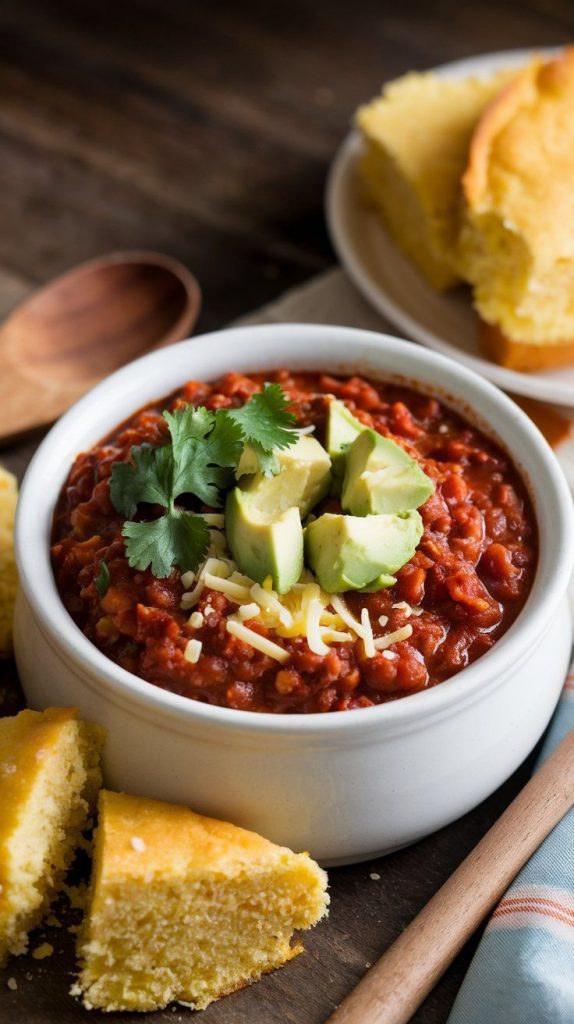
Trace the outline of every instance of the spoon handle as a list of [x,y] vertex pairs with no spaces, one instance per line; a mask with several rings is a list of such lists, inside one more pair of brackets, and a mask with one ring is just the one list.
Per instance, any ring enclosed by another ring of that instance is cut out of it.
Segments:
[[520,869],[574,803],[574,728],[567,735],[471,853],[329,1019],[328,1024],[406,1024],[487,914],[496,904]]

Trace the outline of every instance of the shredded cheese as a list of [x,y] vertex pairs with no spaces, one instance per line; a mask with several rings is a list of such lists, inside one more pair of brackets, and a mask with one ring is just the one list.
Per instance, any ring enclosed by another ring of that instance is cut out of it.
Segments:
[[201,654],[202,646],[202,642],[196,639],[190,639],[187,643],[184,653],[184,659],[192,664],[197,663]]
[[375,650],[380,651],[384,651],[394,643],[406,640],[412,635],[413,629],[412,625],[408,624],[399,629],[385,635],[375,640],[374,643]]
[[181,579],[182,585],[185,591],[191,589],[195,581],[195,572],[189,571],[182,574]]
[[368,658],[374,657],[375,651],[374,641],[372,628],[368,611],[368,610],[365,606],[361,611],[361,624],[364,632],[363,641],[365,656]]
[[378,618],[378,622],[380,626],[384,628],[388,623],[389,619],[387,615],[382,615]]
[[233,601],[239,603],[244,603],[249,600],[250,594],[249,590],[241,585],[220,576],[215,576],[208,572],[204,574],[203,579],[205,585],[213,590],[224,594]]
[[238,617],[242,622],[248,619],[257,618],[261,610],[259,606],[255,601],[250,603],[241,605],[238,609],[237,614]]
[[182,610],[187,610],[194,607],[199,600],[205,587],[204,579],[200,579],[192,590],[183,594],[180,606]]
[[383,650],[382,653],[382,657],[388,660],[395,660],[398,656],[395,652],[391,652],[390,650]]
[[401,601],[393,604],[392,607],[394,609],[403,610],[407,619],[412,613],[412,609],[410,605],[405,601]]
[[199,574],[199,579],[204,579],[207,573],[208,575],[226,578],[231,575],[231,566],[228,560],[211,557],[208,557]]
[[307,638],[307,642],[310,649],[313,653],[324,656],[329,653],[329,649],[322,639],[320,625],[320,620],[323,609],[323,605],[319,597],[313,596],[308,603],[306,620]]
[[340,616],[344,623],[360,638],[364,640],[365,636],[363,625],[353,616],[343,599],[337,594],[330,596],[330,601],[331,605]]
[[276,616],[280,624],[286,627],[293,626],[293,617],[288,609],[282,605],[277,594],[273,591],[266,590],[257,583],[254,583],[250,589],[250,593],[254,600],[260,608]]
[[249,628],[234,618],[228,618],[226,622],[226,629],[231,634],[262,653],[267,655],[282,664],[288,661],[290,656],[289,652],[266,637],[262,636]]
[[338,643],[353,641],[353,636],[350,632],[331,629],[322,629],[321,634],[322,638],[325,643]]
[[189,625],[190,625],[194,628],[200,628],[204,622],[204,618],[203,614],[199,611],[194,611],[191,615],[188,620]]

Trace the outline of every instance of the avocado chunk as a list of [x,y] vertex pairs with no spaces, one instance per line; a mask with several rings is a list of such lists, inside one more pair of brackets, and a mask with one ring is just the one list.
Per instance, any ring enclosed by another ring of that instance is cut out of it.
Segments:
[[268,509],[260,507],[253,493],[236,487],[228,494],[225,511],[227,540],[234,560],[240,570],[261,585],[267,577],[271,576],[274,589],[279,593],[286,593],[299,578],[303,569],[303,532],[298,508],[294,506],[285,509],[272,507]]
[[331,459],[335,481],[341,481],[345,471],[346,453],[359,434],[366,429],[362,423],[356,419],[342,401],[333,398],[329,404],[326,427],[326,448]]
[[301,435],[295,444],[286,449],[275,452],[280,468],[279,474],[272,476],[265,476],[259,472],[252,472],[253,465],[258,469],[257,454],[247,445],[242,455],[237,470],[242,490],[253,496],[259,509],[278,514],[296,505],[299,509],[301,518],[305,518],[311,509],[329,491],[331,480],[331,461],[327,453],[318,440],[309,435]]
[[366,429],[356,438],[348,452],[341,500],[343,509],[356,516],[363,516],[396,513],[416,508],[423,504],[434,491],[434,484],[416,461],[394,442],[370,429]]
[[423,527],[421,516],[415,509],[398,514],[385,514],[362,517],[325,513],[305,528],[305,551],[307,562],[317,577],[322,588],[329,593],[338,593],[353,589],[380,589],[395,583],[393,574],[411,558],[422,535]]

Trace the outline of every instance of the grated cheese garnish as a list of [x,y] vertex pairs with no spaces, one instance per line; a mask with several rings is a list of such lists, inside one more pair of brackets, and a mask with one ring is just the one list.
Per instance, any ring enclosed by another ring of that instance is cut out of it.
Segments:
[[198,661],[201,654],[202,646],[202,642],[196,639],[190,639],[187,643],[184,652],[184,656],[185,660],[192,664],[196,664]]
[[241,605],[238,609],[237,614],[238,617],[242,622],[248,619],[257,618],[261,610],[259,605],[255,602]]
[[320,620],[323,609],[323,605],[319,596],[313,596],[308,603],[306,619],[307,639],[308,646],[313,653],[324,656],[329,653],[329,649],[322,639],[320,625]]
[[405,601],[401,601],[393,604],[392,609],[403,610],[407,619],[412,613],[412,609],[410,605]]
[[188,620],[189,625],[196,629],[201,627],[204,622],[204,618],[203,614],[199,611],[194,611],[191,615]]
[[233,601],[240,603],[244,603],[249,600],[250,593],[247,588],[228,579],[213,575],[208,572],[203,575],[204,584],[212,590],[223,593]]
[[364,633],[363,641],[365,656],[368,658],[374,657],[375,653],[375,648],[372,628],[368,611],[368,610],[365,606],[361,611],[361,623]]
[[290,656],[289,652],[276,643],[252,630],[236,619],[232,618],[228,618],[226,622],[226,628],[229,633],[256,649],[283,664],[288,661]]
[[330,595],[330,603],[334,610],[338,613],[345,624],[360,638],[364,640],[365,636],[363,626],[352,614],[350,610],[340,595]]
[[378,638],[374,642],[375,651],[384,651],[394,643],[406,640],[412,635],[413,629],[412,625],[408,624],[399,629]]

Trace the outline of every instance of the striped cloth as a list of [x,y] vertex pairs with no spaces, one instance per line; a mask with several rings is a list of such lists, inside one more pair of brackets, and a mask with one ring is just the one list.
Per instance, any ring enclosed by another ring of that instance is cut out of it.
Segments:
[[[561,821],[528,862],[504,896],[491,917],[457,998],[447,1024],[574,1024],[574,808]],[[543,746],[539,764],[574,725],[574,668],[573,664]]]

